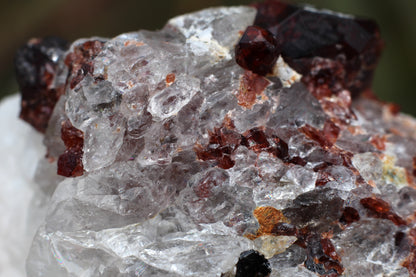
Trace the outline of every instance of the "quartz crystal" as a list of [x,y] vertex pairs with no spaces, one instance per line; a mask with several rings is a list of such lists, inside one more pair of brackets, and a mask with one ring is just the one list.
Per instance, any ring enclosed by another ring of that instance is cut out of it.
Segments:
[[111,39],[97,37],[77,40],[68,47],[56,38],[33,40],[18,52],[16,62],[22,94],[22,117],[45,135],[46,157],[39,162],[35,180],[39,187],[35,196],[43,200],[46,214],[35,235],[26,264],[27,276],[238,276],[416,276],[416,120],[400,113],[394,105],[377,100],[371,90],[371,79],[383,46],[377,24],[370,20],[270,0],[251,6],[213,8],[173,18],[159,31],[140,31],[123,34]]

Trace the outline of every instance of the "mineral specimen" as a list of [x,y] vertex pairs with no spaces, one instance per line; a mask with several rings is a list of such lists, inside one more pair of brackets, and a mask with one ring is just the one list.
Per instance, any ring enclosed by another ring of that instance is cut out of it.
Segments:
[[22,93],[22,116],[40,131],[46,131],[44,140],[48,156],[40,162],[36,179],[41,186],[37,196],[46,199],[46,216],[34,239],[27,262],[27,276],[409,276],[416,276],[416,121],[376,98],[371,91],[371,78],[381,52],[382,43],[377,25],[372,21],[306,7],[297,7],[272,0],[249,7],[213,8],[173,18],[158,32],[140,31],[120,35],[112,39],[94,38],[75,41],[64,54],[64,45],[54,40],[32,41],[17,54],[16,62]]

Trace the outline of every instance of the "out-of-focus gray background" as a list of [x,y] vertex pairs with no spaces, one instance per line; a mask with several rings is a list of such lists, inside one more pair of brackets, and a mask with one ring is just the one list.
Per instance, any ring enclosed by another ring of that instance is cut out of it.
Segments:
[[[14,80],[13,57],[17,48],[31,38],[52,35],[60,36],[70,41],[83,37],[97,36],[112,37],[123,32],[145,29],[153,30],[161,28],[168,19],[174,16],[212,6],[248,4],[254,2],[247,0],[131,0],[23,0],[12,1],[0,0],[0,97],[17,92],[17,86]],[[324,8],[372,18],[379,23],[385,43],[385,48],[374,82],[374,90],[381,99],[398,103],[402,107],[402,111],[416,115],[416,92],[414,83],[416,79],[416,1],[410,0],[381,1],[359,0],[289,0],[286,2],[306,3],[314,5],[319,8]]]

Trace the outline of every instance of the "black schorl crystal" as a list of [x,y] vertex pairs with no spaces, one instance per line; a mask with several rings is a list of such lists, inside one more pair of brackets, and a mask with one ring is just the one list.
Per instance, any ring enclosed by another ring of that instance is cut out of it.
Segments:
[[265,277],[270,275],[271,271],[270,265],[267,259],[262,255],[258,252],[254,250],[249,250],[241,253],[237,265],[236,277]]

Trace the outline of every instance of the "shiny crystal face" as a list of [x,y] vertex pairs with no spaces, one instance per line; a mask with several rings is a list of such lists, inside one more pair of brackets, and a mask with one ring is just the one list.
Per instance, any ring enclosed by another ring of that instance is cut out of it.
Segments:
[[[291,6],[274,1],[267,1],[254,7],[215,8],[173,18],[159,32],[141,31],[123,34],[112,39],[95,38],[78,40],[53,63],[59,70],[47,86],[62,89],[65,93],[57,100],[47,125],[44,142],[48,149],[47,158],[38,167],[37,182],[41,184],[46,216],[35,237],[27,261],[27,276],[370,276],[416,276],[415,180],[416,156],[416,121],[399,113],[390,105],[374,99],[368,87],[381,47],[377,27],[370,27],[350,17]],[[356,42],[357,25],[363,27],[370,38],[351,52],[349,46]],[[295,23],[309,21],[316,17],[326,26],[332,26],[328,32],[313,21],[305,30]],[[323,51],[313,34],[332,37]],[[305,44],[310,48],[295,55],[291,51]]]

